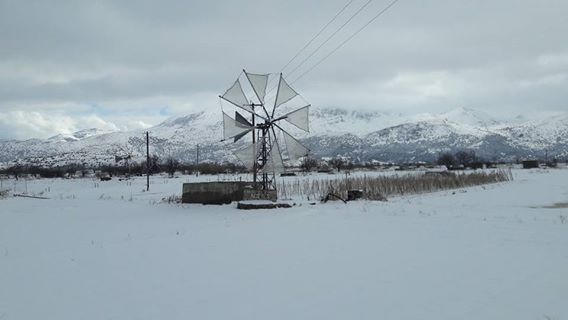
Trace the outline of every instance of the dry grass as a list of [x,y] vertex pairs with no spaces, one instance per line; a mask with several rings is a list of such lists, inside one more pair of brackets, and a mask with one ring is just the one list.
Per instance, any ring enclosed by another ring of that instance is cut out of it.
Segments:
[[346,198],[348,190],[363,190],[363,199],[384,201],[387,197],[400,195],[425,193],[502,182],[513,180],[511,170],[495,170],[493,171],[482,171],[458,173],[439,173],[409,174],[389,176],[367,176],[345,177],[334,179],[297,179],[293,181],[280,181],[278,186],[279,198],[284,199],[299,197],[309,200],[320,200],[330,193]]

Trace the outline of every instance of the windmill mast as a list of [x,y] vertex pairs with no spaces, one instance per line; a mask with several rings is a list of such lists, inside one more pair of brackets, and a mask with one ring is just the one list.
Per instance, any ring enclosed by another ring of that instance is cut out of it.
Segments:
[[[257,148],[253,147],[253,159],[255,159],[253,163],[253,181],[255,186],[256,186],[257,180],[257,167],[258,165],[256,159],[256,153],[255,155],[256,149]],[[252,117],[252,128],[253,126],[252,135],[252,142],[253,146],[256,146],[255,129],[254,130],[255,124],[255,113],[254,115],[255,109],[255,104],[251,102],[251,107],[253,112]]]
[[[266,128],[262,128],[262,157],[263,167],[267,165],[268,157],[268,150],[273,148],[270,146],[270,143],[270,138],[268,134],[268,132],[269,128],[267,126]],[[266,190],[275,189],[275,185],[273,185],[274,180],[274,176],[273,175],[273,179],[269,179],[267,171],[263,171],[262,176],[262,186],[263,190]],[[269,146],[271,147],[269,148],[266,147]]]

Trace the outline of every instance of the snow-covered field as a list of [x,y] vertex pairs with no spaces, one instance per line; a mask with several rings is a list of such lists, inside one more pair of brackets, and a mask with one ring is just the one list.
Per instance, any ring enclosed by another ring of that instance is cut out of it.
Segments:
[[[393,198],[386,202],[332,202],[314,205],[302,202],[290,209],[238,211],[234,205],[218,206],[184,205],[161,202],[163,198],[180,193],[182,182],[196,179],[187,176],[176,179],[153,177],[150,192],[143,192],[145,179],[101,182],[88,179],[60,180],[2,181],[2,187],[21,193],[40,194],[51,199],[11,198],[0,200],[0,319],[390,319],[568,319],[568,169],[551,170],[514,170],[514,182],[429,194]],[[200,180],[219,179],[201,175]]]

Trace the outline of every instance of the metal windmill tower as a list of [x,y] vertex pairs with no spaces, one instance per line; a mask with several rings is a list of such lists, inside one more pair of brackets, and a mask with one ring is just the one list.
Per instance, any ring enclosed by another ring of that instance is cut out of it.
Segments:
[[[254,74],[243,70],[232,86],[219,96],[221,100],[227,102],[236,107],[234,120],[223,110],[223,140],[232,139],[235,143],[252,132],[251,142],[244,147],[233,152],[245,166],[252,170],[254,185],[263,190],[275,190],[275,175],[284,171],[284,159],[294,161],[308,154],[309,149],[303,145],[284,128],[283,122],[291,124],[302,130],[309,132],[309,122],[308,117],[310,105],[305,102],[301,97],[285,80],[281,74],[275,76],[270,74]],[[282,109],[285,104],[290,108],[291,102],[296,100],[302,100],[302,105],[290,112],[277,116],[277,109]],[[266,99],[266,89],[270,79],[277,83],[275,87],[277,89],[274,99]],[[254,93],[248,100],[240,80],[242,78],[246,78],[247,88]],[[240,113],[239,110],[246,112],[246,116]]]

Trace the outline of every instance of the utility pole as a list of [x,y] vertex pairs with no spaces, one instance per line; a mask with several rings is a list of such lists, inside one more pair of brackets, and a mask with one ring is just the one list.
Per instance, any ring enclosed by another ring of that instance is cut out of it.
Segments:
[[196,176],[199,176],[199,144],[197,144],[196,153]]
[[199,165],[199,154],[200,156],[199,151],[199,144],[197,144],[196,151],[196,165]]
[[149,187],[150,171],[150,165],[149,146],[149,133],[147,130],[146,135],[146,142],[147,160],[146,166],[147,176],[147,191],[149,191]]

